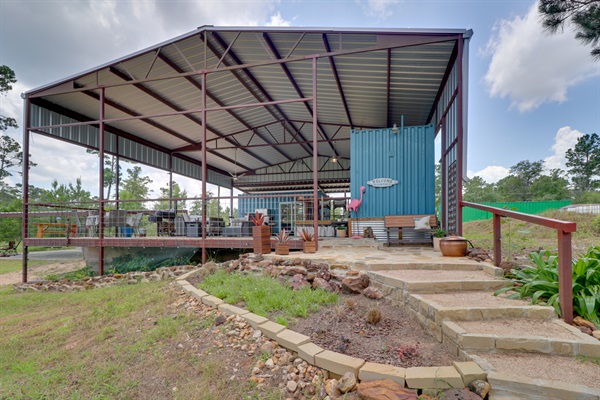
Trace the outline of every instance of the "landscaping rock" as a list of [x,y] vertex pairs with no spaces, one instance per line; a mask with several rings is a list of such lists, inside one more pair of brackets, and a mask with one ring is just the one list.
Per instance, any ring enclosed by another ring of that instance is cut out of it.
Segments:
[[291,266],[293,267],[287,267],[281,272],[285,275],[292,276],[299,274],[303,276],[307,276],[307,269],[303,267],[295,266]]
[[362,274],[356,277],[347,277],[342,280],[342,291],[346,293],[355,293],[360,294],[363,290],[369,286],[370,281],[368,275]]
[[592,331],[592,336],[597,339],[600,340],[600,330],[596,330]]
[[338,381],[335,379],[331,379],[326,382],[325,387],[325,391],[327,395],[334,399],[342,396],[342,394],[338,387]]
[[334,292],[334,289],[329,282],[328,282],[324,279],[320,278],[316,277],[318,278],[315,278],[311,286],[315,289],[321,289],[325,290],[329,292]]
[[303,275],[301,274],[296,274],[290,279],[289,284],[293,291],[294,290],[298,290],[302,289],[306,287],[310,287],[310,284],[305,280]]
[[357,380],[355,374],[352,372],[346,372],[340,379],[338,382],[337,386],[341,393],[345,394],[352,391],[356,386],[357,384]]
[[386,380],[380,380],[361,382],[357,387],[357,392],[361,400],[380,400],[384,399],[389,400],[417,400],[417,392],[410,389],[406,389],[398,383],[392,380],[388,379]]
[[330,281],[332,277],[328,267],[321,267],[317,272],[317,277],[325,280],[326,281]]
[[591,322],[579,316],[577,316],[573,319],[573,323],[578,326],[585,327],[589,328],[592,332],[599,329]]
[[471,391],[476,394],[482,398],[486,397],[490,390],[490,385],[487,381],[481,380],[476,380],[472,382],[468,385],[468,386]]
[[365,297],[372,299],[378,300],[383,298],[384,297],[380,290],[376,288],[370,286],[366,288],[365,288],[362,293]]

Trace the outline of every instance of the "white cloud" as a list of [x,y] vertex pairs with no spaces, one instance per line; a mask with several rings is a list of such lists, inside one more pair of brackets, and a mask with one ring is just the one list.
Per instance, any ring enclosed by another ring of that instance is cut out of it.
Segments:
[[566,170],[566,161],[565,154],[568,149],[574,147],[580,137],[584,134],[567,126],[559,129],[556,134],[554,143],[551,148],[553,152],[552,155],[544,159],[545,163],[545,169],[549,171],[557,168]]
[[394,5],[398,4],[401,0],[356,0],[356,4],[360,6],[363,10],[366,16],[373,17],[383,20],[389,17],[393,14],[390,8]]
[[536,1],[525,16],[517,16],[512,19],[498,21],[487,44],[486,53],[492,56],[485,78],[491,96],[510,97],[512,107],[517,107],[521,112],[530,111],[545,102],[563,102],[567,100],[568,88],[600,74],[600,70],[589,54],[590,48],[574,38],[574,34],[570,30],[562,34],[549,35],[542,29]]
[[290,23],[276,10],[277,0],[248,1],[242,0],[198,1],[181,1],[147,0],[125,1],[110,0],[104,1],[73,0],[66,2],[1,1],[0,24],[0,47],[2,51],[2,64],[8,65],[16,72],[17,78],[29,87],[35,87],[57,80],[193,30],[202,25],[227,26],[254,26],[268,23],[282,26]]
[[483,169],[479,171],[475,172],[469,170],[467,174],[470,177],[479,176],[489,183],[495,183],[505,177],[509,175],[510,169],[502,166],[488,166]]
[[291,26],[291,21],[288,21],[283,18],[279,12],[276,14],[271,16],[271,17],[270,21],[266,23],[266,26],[283,26],[288,27],[286,26]]

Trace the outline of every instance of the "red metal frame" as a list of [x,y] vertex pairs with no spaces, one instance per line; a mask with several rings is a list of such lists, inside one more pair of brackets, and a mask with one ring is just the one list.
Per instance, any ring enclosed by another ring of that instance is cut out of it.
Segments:
[[508,217],[555,229],[558,231],[558,247],[559,299],[563,320],[571,325],[573,321],[572,267],[572,251],[571,234],[576,231],[576,222],[564,221],[527,214],[469,202],[461,202],[461,207],[469,207],[493,213],[494,244],[494,259],[495,265],[499,265],[501,261],[501,228],[500,217]]

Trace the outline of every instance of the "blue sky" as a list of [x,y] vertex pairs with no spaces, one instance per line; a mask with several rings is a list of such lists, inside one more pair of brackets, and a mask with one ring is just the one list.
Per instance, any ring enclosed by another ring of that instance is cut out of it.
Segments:
[[[600,133],[600,63],[589,58],[589,49],[576,41],[568,28],[560,35],[548,36],[541,30],[534,0],[465,1],[443,0],[323,0],[185,1],[169,0],[93,1],[70,1],[0,0],[0,65],[8,65],[15,71],[19,82],[8,96],[0,98],[0,114],[16,117],[21,122],[22,108],[20,93],[76,73],[190,31],[201,25],[229,26],[270,25],[323,27],[448,28],[473,29],[474,35],[470,44],[469,87],[469,132],[468,165],[469,175],[479,175],[491,183],[508,174],[508,168],[522,160],[546,160],[548,169],[564,167],[564,153],[583,134]],[[32,183],[45,188],[54,177],[61,183],[72,181],[76,170],[94,194],[97,190],[97,176],[85,172],[95,170],[93,158],[70,146],[34,135],[33,155],[54,151],[61,155],[50,166],[43,162],[31,172]],[[164,172],[148,171],[154,182],[154,193],[167,181]],[[8,133],[20,141],[21,130]],[[183,184],[188,183],[184,178],[175,178]],[[191,195],[198,190],[187,190]]]

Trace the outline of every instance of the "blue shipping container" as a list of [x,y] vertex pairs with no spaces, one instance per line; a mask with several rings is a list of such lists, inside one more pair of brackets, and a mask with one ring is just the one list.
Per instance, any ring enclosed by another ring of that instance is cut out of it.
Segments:
[[[391,215],[435,214],[435,172],[434,125],[401,127],[396,132],[391,128],[368,130],[351,130],[351,191],[353,200],[360,198],[360,187],[364,185],[366,189],[358,214],[352,212],[352,217],[380,217]],[[386,187],[380,186],[392,183]]]

